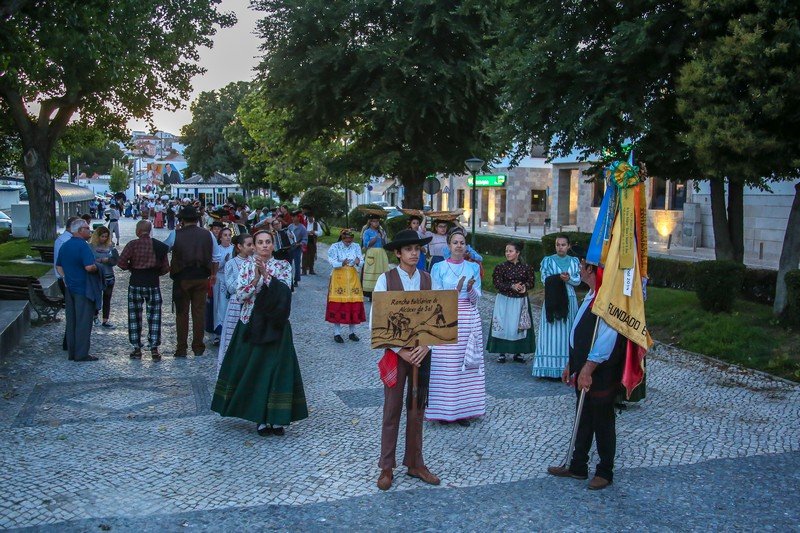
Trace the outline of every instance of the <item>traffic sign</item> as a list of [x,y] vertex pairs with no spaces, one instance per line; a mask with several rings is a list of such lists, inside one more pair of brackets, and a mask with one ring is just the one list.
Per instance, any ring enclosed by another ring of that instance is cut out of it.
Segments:
[[[508,176],[500,174],[502,175],[477,175],[475,187],[504,187]],[[473,186],[473,178],[468,176],[467,181],[468,188]]]
[[429,177],[424,180],[423,187],[424,192],[430,195],[433,195],[437,193],[441,190],[441,184],[436,177]]

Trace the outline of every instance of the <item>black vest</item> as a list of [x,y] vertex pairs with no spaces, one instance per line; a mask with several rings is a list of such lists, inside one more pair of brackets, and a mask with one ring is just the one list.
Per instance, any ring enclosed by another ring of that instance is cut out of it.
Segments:
[[[627,339],[623,336],[618,334],[617,339],[609,359],[598,365],[592,375],[592,385],[589,392],[590,396],[598,398],[606,397],[613,401],[620,386],[627,343]],[[569,357],[570,373],[579,373],[586,362],[591,349],[594,332],[598,317],[587,308],[579,321],[574,326],[573,342],[574,346],[570,346]]]

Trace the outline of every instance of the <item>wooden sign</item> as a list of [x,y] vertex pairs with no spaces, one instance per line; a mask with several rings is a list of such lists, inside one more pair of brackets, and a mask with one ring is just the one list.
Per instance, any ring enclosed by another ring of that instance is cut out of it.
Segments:
[[396,291],[374,292],[372,296],[372,317],[371,344],[372,348],[424,345],[431,346],[457,343],[458,309],[457,290],[443,290],[441,291]]

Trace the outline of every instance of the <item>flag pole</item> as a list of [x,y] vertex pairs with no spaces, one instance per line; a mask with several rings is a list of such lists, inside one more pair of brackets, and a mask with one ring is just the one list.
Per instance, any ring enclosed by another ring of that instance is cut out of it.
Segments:
[[[573,454],[579,426],[579,422],[582,414],[587,389],[582,389],[580,395],[576,411],[571,440],[562,467],[564,468],[568,468]],[[598,316],[594,328],[591,346],[593,347],[596,339],[597,331],[600,318]]]

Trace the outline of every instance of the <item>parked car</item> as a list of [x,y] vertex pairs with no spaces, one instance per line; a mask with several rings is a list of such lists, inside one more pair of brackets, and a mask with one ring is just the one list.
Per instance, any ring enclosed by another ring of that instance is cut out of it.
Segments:
[[375,205],[382,207],[384,209],[388,210],[394,208],[386,201],[377,201],[372,203]]
[[11,230],[12,226],[12,219],[7,215],[1,211],[0,212],[0,229],[7,229]]
[[403,215],[403,213],[395,207],[391,207],[389,211],[388,209],[387,215],[387,219],[391,219]]

